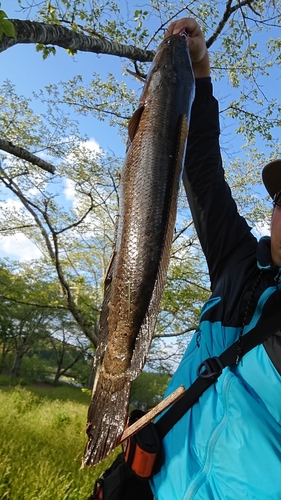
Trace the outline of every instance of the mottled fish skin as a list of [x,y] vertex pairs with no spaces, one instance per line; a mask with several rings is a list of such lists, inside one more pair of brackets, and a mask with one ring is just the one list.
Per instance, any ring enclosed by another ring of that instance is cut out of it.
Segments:
[[89,438],[84,455],[84,464],[92,466],[107,456],[117,444],[123,431],[127,415],[131,383],[142,370],[152,339],[167,272],[175,222],[178,191],[184,156],[191,107],[194,95],[194,79],[188,51],[183,37],[175,35],[166,39],[160,44],[148,75],[138,108],[129,123],[129,142],[121,176],[119,213],[115,249],[105,284],[105,293],[100,322],[101,344],[99,348],[100,364],[88,413],[87,433]]

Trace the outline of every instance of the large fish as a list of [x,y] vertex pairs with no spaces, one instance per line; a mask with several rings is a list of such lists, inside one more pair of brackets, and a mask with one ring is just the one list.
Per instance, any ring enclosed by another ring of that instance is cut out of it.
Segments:
[[151,342],[166,278],[175,223],[178,191],[188,131],[188,124],[194,93],[194,78],[184,36],[174,35],[165,39],[159,46],[147,77],[137,110],[129,122],[129,140],[120,182],[120,204],[115,248],[105,282],[104,299],[100,319],[100,342],[96,353],[97,369],[91,404],[89,408],[87,429],[88,441],[84,455],[84,464],[91,466],[103,459],[117,444],[123,431],[127,415],[131,383],[143,368]]

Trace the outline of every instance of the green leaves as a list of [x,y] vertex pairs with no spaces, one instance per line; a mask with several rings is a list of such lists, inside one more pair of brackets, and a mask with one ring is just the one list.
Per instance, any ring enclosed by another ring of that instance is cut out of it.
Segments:
[[55,55],[56,53],[56,48],[54,47],[45,46],[44,44],[37,44],[36,47],[36,51],[38,52],[42,51],[44,60],[51,54]]
[[156,373],[143,371],[133,382],[132,387],[130,399],[130,404],[135,408],[142,409],[143,411],[147,411],[152,408],[161,401],[163,397],[170,378],[168,374],[162,373]]
[[8,17],[7,14],[2,10],[0,10],[0,40],[2,40],[3,34],[9,37],[15,38],[16,36],[15,29],[13,23],[6,18]]

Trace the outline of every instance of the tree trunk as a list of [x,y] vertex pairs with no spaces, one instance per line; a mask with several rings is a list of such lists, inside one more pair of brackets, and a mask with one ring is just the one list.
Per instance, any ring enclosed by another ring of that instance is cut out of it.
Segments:
[[14,377],[19,377],[20,375],[20,370],[24,354],[23,352],[17,352],[16,355],[12,368],[10,372],[11,376]]
[[55,384],[58,383],[59,379],[61,375],[61,371],[59,367],[58,367],[55,375],[53,383]]
[[3,344],[2,347],[1,355],[0,360],[0,374],[1,374],[6,366],[6,356],[8,353],[8,349],[5,348],[5,344]]

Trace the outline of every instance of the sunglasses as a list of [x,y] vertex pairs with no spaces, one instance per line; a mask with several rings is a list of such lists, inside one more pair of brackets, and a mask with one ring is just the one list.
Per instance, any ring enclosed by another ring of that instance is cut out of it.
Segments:
[[273,203],[272,201],[274,207],[278,206],[281,207],[281,191],[278,191],[274,196],[273,201]]

